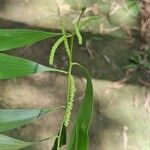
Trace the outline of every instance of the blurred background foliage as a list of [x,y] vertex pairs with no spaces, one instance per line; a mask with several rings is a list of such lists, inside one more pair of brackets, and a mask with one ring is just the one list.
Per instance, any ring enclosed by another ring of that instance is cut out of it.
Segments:
[[[76,0],[56,0],[60,9],[61,15],[65,21],[65,25],[68,31],[72,29],[73,24],[78,17],[82,6],[86,6],[87,9],[81,21],[81,25],[86,25],[82,29],[82,33],[84,41],[82,47],[75,44],[74,59],[83,65],[88,68],[93,78],[94,89],[95,93],[95,108],[93,122],[91,130],[91,145],[90,150],[120,150],[124,149],[131,150],[149,150],[150,144],[150,111],[150,93],[149,89],[150,75],[150,70],[149,38],[150,28],[142,22],[141,10],[146,12],[143,20],[149,20],[145,16],[150,16],[150,4],[145,1],[131,0],[90,0],[86,1]],[[65,81],[64,77],[58,75],[40,74],[35,76],[12,81],[2,81],[0,88],[0,102],[2,107],[28,107],[45,106],[49,104],[56,105],[60,104],[60,98],[62,98],[61,103],[65,100],[65,94],[64,89]],[[0,0],[0,28],[31,28],[49,31],[59,31],[60,27],[59,22],[59,15],[55,0],[6,0]],[[43,137],[52,132],[53,133],[59,125],[58,121],[62,117],[58,114],[52,118],[53,124],[50,117],[49,120],[43,119],[44,123],[52,126],[46,126],[42,132],[43,123],[39,122],[10,133],[28,139],[37,139]],[[11,54],[31,59],[45,65],[48,65],[48,57],[50,46],[54,44],[55,39],[49,40],[49,39],[31,46],[12,51]],[[78,82],[78,86],[77,101],[74,108],[78,108],[79,102],[82,96],[84,82],[83,82],[80,74],[76,71]],[[61,46],[58,51],[57,61],[55,67],[65,68],[67,66],[65,57]],[[38,150],[47,150],[49,146],[49,142],[45,144],[32,148]],[[19,100],[22,96],[22,101]],[[58,84],[55,86],[54,82]],[[143,32],[141,34],[141,28]],[[25,136],[31,137],[26,138]]]

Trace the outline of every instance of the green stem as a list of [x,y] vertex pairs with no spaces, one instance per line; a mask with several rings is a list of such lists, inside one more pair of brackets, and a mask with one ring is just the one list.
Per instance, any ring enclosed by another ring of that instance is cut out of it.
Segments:
[[[71,38],[70,53],[70,57],[68,57],[69,59],[69,64],[67,74],[67,95],[66,106],[68,103],[70,91],[70,84],[69,75],[71,74],[72,70],[72,55],[73,51],[74,39],[74,34],[73,32]],[[65,116],[64,116],[61,126],[58,138],[57,150],[61,149],[58,147],[60,147],[60,143],[62,131],[65,119]],[[68,46],[69,48],[69,45]],[[66,107],[67,109],[67,106]]]
[[37,143],[46,141],[53,138],[57,138],[58,136],[59,135],[55,135],[50,137],[37,141]]
[[[67,109],[68,99],[69,101],[70,89],[70,81],[69,77],[72,71],[73,61],[72,63],[73,49],[74,43],[75,31],[73,31],[71,35],[69,35],[71,38],[70,48],[69,46],[65,30],[63,25],[63,21],[61,19],[61,24],[62,32],[65,36],[66,43],[64,43],[66,48],[69,48],[70,53],[68,53],[69,64],[67,73],[67,94],[66,107]],[[60,130],[58,138],[57,149],[58,150],[60,150],[60,143],[62,131],[65,119],[65,115],[64,115]],[[85,10],[86,9],[83,9],[78,19],[77,24],[78,25],[81,18]],[[66,115],[66,110],[65,113]]]
[[64,118],[65,120],[64,116],[63,119],[60,129],[58,137],[57,150],[60,150],[60,143],[62,131],[64,123]]
[[47,71],[53,72],[51,71],[56,72],[57,72],[65,74],[67,74],[67,72],[65,71],[53,68],[51,68]]
[[41,113],[42,114],[49,113],[47,112],[57,111],[58,109],[62,109],[63,108],[64,110],[65,106],[58,106],[60,107],[50,108],[52,107],[45,109],[43,109]]
[[81,13],[78,19],[77,24],[78,25],[83,14],[86,9],[86,8],[82,9],[81,8]]

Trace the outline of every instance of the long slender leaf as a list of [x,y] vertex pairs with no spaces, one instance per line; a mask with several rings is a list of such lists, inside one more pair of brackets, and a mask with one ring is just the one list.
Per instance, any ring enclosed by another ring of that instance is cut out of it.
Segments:
[[54,37],[62,34],[60,33],[56,33],[40,31],[36,30],[24,29],[0,29],[0,51],[4,51],[16,48],[22,47],[27,45],[31,45],[35,43],[44,39],[51,38],[49,37]]
[[12,138],[4,135],[0,134],[0,150],[18,150],[22,148],[23,148],[33,145],[31,144],[35,144],[31,142],[26,142]]
[[[64,124],[63,126],[60,138],[60,148],[65,145],[66,145],[67,137],[66,128]],[[58,136],[55,140],[52,150],[57,150],[58,138]],[[58,135],[59,137],[59,132]]]
[[31,75],[35,73],[47,71],[64,72],[57,69],[50,68],[39,64],[35,62],[30,61],[22,58],[12,56],[4,54],[1,54],[0,52],[0,79],[9,79],[13,78],[26,76]]
[[91,122],[93,111],[93,88],[91,79],[89,74],[86,69],[79,65],[79,64],[75,64],[81,67],[84,72],[84,75],[85,73],[87,79],[87,83],[84,97],[83,101],[79,110],[79,112],[75,121],[75,122],[71,137],[70,140],[71,138],[68,148],[68,150],[87,150],[89,145],[89,137],[88,132],[89,134],[89,129]]
[[82,18],[80,22],[79,21],[79,25],[80,29],[83,29],[87,26],[91,24],[89,23],[93,23],[94,21],[94,23],[99,21],[100,19],[100,17],[98,16],[87,16],[89,17]]
[[8,130],[16,128],[26,124],[30,123],[33,119],[38,118],[42,115],[49,112],[54,111],[62,107],[56,107],[58,108],[40,109],[0,109],[0,132],[8,131]]

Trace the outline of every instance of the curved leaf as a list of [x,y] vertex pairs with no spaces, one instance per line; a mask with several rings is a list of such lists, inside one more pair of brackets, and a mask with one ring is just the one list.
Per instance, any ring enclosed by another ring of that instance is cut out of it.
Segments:
[[58,108],[40,109],[0,109],[0,132],[8,131],[8,130],[16,128],[26,124],[30,123],[33,119],[38,118],[42,115],[51,111],[54,111],[62,107],[56,107]]
[[100,17],[98,16],[90,16],[82,18],[80,22],[79,21],[79,25],[80,29],[83,29],[88,26],[92,23],[94,23],[100,20]]
[[0,54],[0,79],[9,79],[13,78],[26,76],[31,75],[35,73],[47,71],[51,71],[60,72],[64,73],[64,72],[60,70],[47,67],[39,64],[35,62],[30,61],[22,58],[12,56],[4,54]]
[[94,103],[93,98],[93,88],[91,78],[89,74],[85,68],[84,68],[80,65],[76,63],[73,64],[76,65],[80,66],[84,72],[85,75],[87,79],[87,81],[85,93],[83,101],[79,110],[79,112],[75,121],[74,126],[71,137],[69,138],[71,139],[69,145],[68,150],[86,150],[88,149],[89,141],[89,137],[88,132],[89,134],[89,128],[90,126],[93,113],[93,107]]
[[31,45],[37,42],[48,38],[53,37],[60,35],[62,34],[60,33],[55,33],[42,31],[26,29],[0,29],[0,51],[4,51],[16,48],[22,47],[27,45]]
[[30,142],[26,142],[12,138],[4,135],[0,134],[0,150],[17,150],[30,146],[34,144],[35,143]]

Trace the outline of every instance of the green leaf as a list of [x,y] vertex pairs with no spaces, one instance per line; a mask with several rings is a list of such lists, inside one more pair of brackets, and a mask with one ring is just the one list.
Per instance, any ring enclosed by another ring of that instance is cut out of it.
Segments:
[[[67,136],[66,129],[65,125],[63,125],[61,134],[60,139],[60,148],[65,145],[66,145]],[[58,140],[58,136],[55,140],[52,150],[57,150]],[[58,135],[59,137],[59,132]]]
[[4,54],[0,54],[0,79],[9,79],[19,77],[27,76],[31,75],[35,73],[47,71],[52,71],[66,73],[60,70],[47,67],[39,64],[35,62],[30,61],[22,58],[12,56]]
[[130,68],[137,69],[138,67],[138,65],[133,63],[130,64],[124,67],[126,69],[132,69]]
[[141,63],[142,59],[141,54],[138,52],[133,52],[130,56],[129,61],[132,63],[137,64],[137,65]]
[[36,30],[24,29],[0,29],[0,51],[4,51],[16,48],[22,47],[27,45],[31,45],[37,42],[48,38],[53,37],[60,35],[62,34],[60,33],[56,33],[40,31]]
[[100,19],[100,17],[98,16],[90,16],[82,18],[80,22],[79,21],[79,26],[80,30],[82,27],[83,29],[88,26],[90,26],[91,23],[94,23],[99,21]]
[[34,144],[33,142],[26,142],[12,138],[4,135],[0,134],[0,150],[17,150],[30,146]]
[[87,150],[89,145],[89,130],[93,113],[93,107],[94,103],[93,98],[93,88],[91,78],[89,74],[85,68],[84,68],[80,65],[76,63],[73,64],[76,65],[80,66],[84,72],[85,75],[87,79],[87,81],[85,93],[83,101],[79,110],[79,112],[75,121],[75,122],[71,137],[70,136],[71,141],[70,139],[68,150]]
[[139,15],[140,9],[140,4],[138,0],[127,0],[123,6],[123,9],[132,17],[137,18],[138,13]]
[[38,118],[44,114],[50,112],[50,111],[54,111],[62,107],[57,107],[57,108],[41,109],[0,109],[0,132],[8,131],[8,130],[16,128],[26,124],[30,123],[33,119]]

